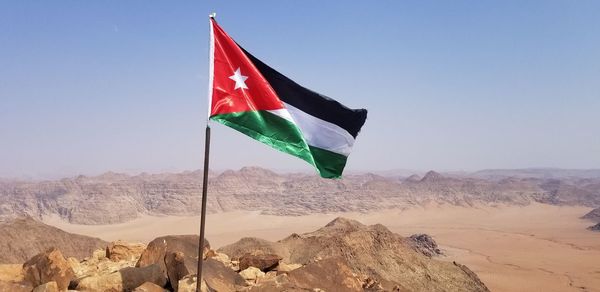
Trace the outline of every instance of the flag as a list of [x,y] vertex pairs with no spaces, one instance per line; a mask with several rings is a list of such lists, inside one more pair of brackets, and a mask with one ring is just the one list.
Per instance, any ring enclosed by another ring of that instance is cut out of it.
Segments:
[[351,109],[332,99],[303,87],[270,67],[249,53],[240,46],[211,18],[210,63],[209,98],[209,116],[211,120],[221,123],[276,149],[302,159],[314,166],[320,175],[325,178],[340,178],[356,138],[366,119],[367,113],[366,109]]

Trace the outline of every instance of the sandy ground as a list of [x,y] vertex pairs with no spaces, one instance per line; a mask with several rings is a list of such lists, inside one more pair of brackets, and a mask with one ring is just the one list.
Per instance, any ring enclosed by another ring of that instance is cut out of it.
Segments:
[[[478,274],[483,281],[493,291],[600,291],[600,234],[585,230],[591,223],[578,218],[591,209],[580,207],[562,207],[543,205],[532,205],[525,207],[491,207],[471,208],[434,206],[400,211],[393,210],[368,214],[346,213],[340,215],[358,220],[366,224],[382,223],[393,231],[406,236],[416,233],[430,233],[447,254],[442,260],[455,261],[465,264]],[[253,212],[231,212],[207,216],[207,237],[214,248],[233,242],[242,237],[250,236],[273,240],[281,239],[292,233],[302,233],[317,229],[341,214],[313,215],[296,217],[266,216]],[[147,242],[160,235],[175,234],[191,234],[199,232],[199,217],[158,217],[146,216],[123,224],[93,226],[68,224],[56,218],[48,218],[45,222],[70,232],[99,237],[109,241],[118,239]]]

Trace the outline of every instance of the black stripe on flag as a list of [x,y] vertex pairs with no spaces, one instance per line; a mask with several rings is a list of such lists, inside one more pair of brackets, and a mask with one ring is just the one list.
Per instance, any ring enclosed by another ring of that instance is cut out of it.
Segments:
[[355,138],[365,122],[367,115],[367,109],[351,109],[343,105],[337,101],[306,88],[298,84],[267,65],[252,55],[240,46],[240,47],[270,84],[282,101],[293,106],[306,113],[318,118],[334,124],[346,130]]

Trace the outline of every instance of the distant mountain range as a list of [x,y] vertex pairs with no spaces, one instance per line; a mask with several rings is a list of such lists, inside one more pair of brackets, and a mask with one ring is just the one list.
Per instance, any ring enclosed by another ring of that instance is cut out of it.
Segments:
[[[422,175],[403,176],[368,174],[350,174],[339,180],[326,180],[310,174],[280,174],[258,167],[245,167],[238,171],[231,170],[210,174],[207,209],[211,213],[239,210],[260,211],[264,214],[285,215],[297,215],[353,211],[364,212],[396,208],[409,208],[420,205],[435,204],[462,206],[493,205],[525,205],[535,202],[556,205],[576,205],[592,207],[600,207],[600,170],[568,170],[546,169],[511,170],[485,170],[470,174],[442,174],[432,171]],[[201,171],[172,174],[142,174],[134,176],[109,172],[95,177],[80,176],[58,180],[37,182],[13,180],[0,180],[0,216],[12,216],[26,214],[39,218],[55,215],[72,223],[87,224],[108,224],[129,221],[143,214],[158,215],[196,215],[200,213]]]

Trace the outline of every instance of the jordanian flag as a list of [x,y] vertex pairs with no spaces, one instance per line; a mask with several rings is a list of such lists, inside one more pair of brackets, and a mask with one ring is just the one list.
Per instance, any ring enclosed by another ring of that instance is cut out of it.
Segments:
[[366,109],[351,109],[334,100],[303,87],[273,69],[243,49],[211,18],[210,64],[212,73],[209,81],[210,105],[210,119],[223,124],[274,148],[302,159],[314,166],[323,178],[337,178],[341,176],[355,139],[366,119],[367,113]]

